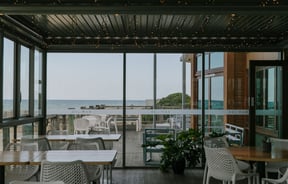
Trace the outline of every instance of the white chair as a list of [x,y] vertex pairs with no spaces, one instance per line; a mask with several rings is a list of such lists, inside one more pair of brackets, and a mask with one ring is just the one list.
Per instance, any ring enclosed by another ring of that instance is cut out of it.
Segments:
[[96,115],[92,116],[87,116],[81,117],[87,119],[91,122],[90,123],[91,131],[99,133],[103,133],[108,134],[110,133],[110,129],[109,124],[108,124],[106,119],[103,119],[103,117],[99,115]]
[[276,179],[268,178],[269,177],[263,178],[261,179],[261,183],[264,184],[268,183],[277,184],[281,184],[285,183],[288,184],[288,169],[286,169],[286,171],[280,178]]
[[89,120],[82,118],[76,118],[76,120],[75,118],[73,122],[74,126],[74,134],[88,134],[90,127]]
[[[104,144],[102,138],[76,138],[76,139],[75,143],[69,143],[68,148],[66,149],[71,150],[99,150],[99,149],[104,147],[105,149]],[[98,183],[100,184],[100,180],[103,172],[104,166],[102,165],[85,165],[87,169],[88,173],[88,180],[94,183]]]
[[[110,150],[113,148],[113,141],[106,141],[108,140],[104,141],[105,147],[105,149]],[[91,130],[90,129],[89,134],[102,134],[98,131]]]
[[96,126],[102,122],[102,117],[98,115],[87,115],[82,117],[83,119],[87,119],[89,121],[89,125],[91,128],[95,126]]
[[32,181],[12,181],[8,184],[64,184],[64,182],[62,181],[56,181],[46,182]]
[[75,141],[76,143],[81,144],[92,143],[96,143],[97,145],[98,150],[104,150],[106,149],[105,144],[103,138],[99,137],[93,138],[85,138],[77,137]]
[[[229,147],[229,144],[227,140],[226,136],[222,136],[218,137],[209,137],[204,140],[204,145],[210,148],[225,148]],[[250,168],[251,168],[249,163],[239,160],[237,160],[237,164],[240,170],[246,172],[250,170]],[[204,170],[203,183],[204,184],[206,183],[207,173],[208,169],[207,162],[206,162]]]
[[51,147],[49,141],[46,137],[36,137],[38,138],[30,137],[25,137],[25,136],[21,138],[21,143],[37,143],[38,147],[38,150],[41,151],[46,151],[51,150]]
[[66,184],[89,184],[88,176],[86,168],[81,160],[75,160],[77,161],[69,162],[56,162],[42,161],[41,164],[40,180],[41,182],[62,181]]
[[118,134],[117,120],[117,116],[110,116],[106,121],[106,123],[109,128],[109,133],[111,133],[111,129],[113,125],[113,128],[116,134]]
[[251,183],[251,178],[254,184],[255,183],[255,179],[257,184],[259,184],[259,174],[255,172],[251,172],[247,173],[242,172],[239,167],[236,160],[227,148],[210,148],[204,145],[204,149],[206,157],[206,160],[208,168],[207,175],[206,184],[209,184],[210,178],[212,177],[218,180],[222,180],[224,184],[226,182],[234,184],[239,180],[248,179],[248,183]]
[[[50,144],[52,150],[66,150],[68,145],[68,142],[66,141],[51,141]],[[49,130],[47,133],[47,135],[68,135],[68,130]]]
[[[279,172],[279,168],[284,167],[288,167],[288,162],[267,162],[265,168],[265,177],[268,178],[268,173],[277,173],[279,178],[281,177]],[[288,151],[288,139],[273,138],[269,138],[269,139],[271,143],[271,149],[275,150],[279,149],[283,149]]]
[[[37,179],[37,174],[39,170],[39,166],[35,165],[8,165],[10,166],[5,166],[5,183],[9,183],[11,181],[16,180],[25,181],[29,180],[33,177],[35,176]],[[25,144],[17,143],[10,143],[5,147],[5,151],[27,151],[31,150],[32,151],[36,151],[38,150],[38,146],[37,143],[29,143]]]

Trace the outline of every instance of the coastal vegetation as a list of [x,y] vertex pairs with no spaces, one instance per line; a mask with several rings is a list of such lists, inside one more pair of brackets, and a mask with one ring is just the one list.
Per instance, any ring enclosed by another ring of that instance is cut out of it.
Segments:
[[[178,109],[182,108],[182,93],[178,92],[179,93],[174,93],[167,95],[169,96],[164,97],[157,101],[156,105],[157,109]],[[153,121],[153,115],[143,115],[142,117],[142,121],[145,122],[149,122]],[[184,106],[185,108],[189,108],[190,106],[190,97],[189,95],[185,95],[185,102]],[[165,115],[164,118],[164,119],[168,118],[169,115]]]

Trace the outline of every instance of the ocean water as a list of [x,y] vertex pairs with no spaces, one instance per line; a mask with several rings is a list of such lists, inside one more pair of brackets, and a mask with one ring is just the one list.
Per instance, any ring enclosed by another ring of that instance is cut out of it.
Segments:
[[[47,109],[58,109],[62,110],[71,109],[81,109],[81,107],[84,107],[89,108],[89,106],[91,106],[95,107],[96,105],[115,106],[121,106],[123,105],[123,101],[121,100],[47,100]],[[130,105],[139,106],[144,106],[145,104],[145,100],[129,100],[127,101],[126,102],[126,106],[132,106]]]
[[[123,105],[123,101],[121,100],[47,100],[47,110],[51,109],[55,110],[59,110],[76,109],[81,109],[81,107],[84,107],[89,108],[89,106],[103,105],[108,106],[121,106]],[[126,106],[133,106],[131,105],[138,106],[145,106],[145,100],[127,100],[126,102]],[[4,109],[8,110],[12,109],[13,100],[4,100],[4,104],[3,105]],[[28,107],[28,102],[27,100],[23,100],[21,104],[21,106],[26,107]],[[35,107],[36,107],[38,102],[35,101]]]

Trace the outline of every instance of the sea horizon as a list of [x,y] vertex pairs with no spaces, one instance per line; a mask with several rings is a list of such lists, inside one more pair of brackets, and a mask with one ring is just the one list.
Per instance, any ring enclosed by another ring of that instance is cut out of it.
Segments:
[[[75,109],[88,108],[92,106],[94,107],[103,105],[106,106],[123,106],[123,100],[76,100],[58,99],[47,99],[47,110],[60,110]],[[148,100],[127,100],[126,102],[126,106],[145,106],[147,101]],[[4,105],[5,109],[12,109],[13,100],[4,100]],[[28,103],[28,101],[27,100],[21,100],[24,105]],[[35,105],[39,102],[35,101]]]

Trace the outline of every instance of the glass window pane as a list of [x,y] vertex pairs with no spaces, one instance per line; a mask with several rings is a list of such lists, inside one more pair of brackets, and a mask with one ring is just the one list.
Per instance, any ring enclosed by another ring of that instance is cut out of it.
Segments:
[[197,62],[196,61],[197,65],[197,71],[201,71],[202,69],[202,54],[198,54],[196,58]]
[[29,102],[28,104],[29,96],[29,50],[27,47],[23,46],[21,46],[21,50],[20,67],[21,67],[20,72],[20,93],[21,97],[20,108],[20,116],[24,116],[29,114]]
[[[157,54],[157,99],[159,99],[167,96],[170,94],[182,92],[182,69],[181,54]],[[169,75],[166,74],[169,73]]]
[[[147,109],[151,109],[153,106],[153,78],[154,54],[148,53],[150,54],[126,54],[126,75],[127,83],[126,81],[127,95],[127,108],[126,125],[130,132],[134,132],[135,131],[140,133],[142,131],[146,128],[152,128],[153,122],[153,114],[143,114],[143,110]],[[129,140],[142,143],[143,141],[142,136],[135,136],[135,134],[127,133],[127,139],[128,141],[126,145],[126,166],[143,166],[143,159],[133,159],[139,155],[143,155],[138,152],[143,150],[141,149],[139,150],[138,144],[132,144],[131,144]],[[132,147],[131,145],[136,145]]]
[[35,62],[34,60],[35,66],[35,71],[34,76],[35,74],[34,81],[34,98],[35,102],[34,107],[34,116],[41,115],[42,109],[43,107],[41,99],[42,95],[42,60],[42,54],[40,51],[36,50],[35,51]]
[[210,63],[211,69],[216,68],[223,67],[224,65],[224,53],[222,52],[214,52],[213,54],[212,52],[210,56],[211,60],[210,58]]
[[14,92],[14,42],[8,39],[4,38],[4,61],[3,80],[3,118],[8,118],[13,117],[13,106],[14,96],[13,98]]
[[211,80],[211,109],[223,109],[224,91],[223,76],[218,76],[220,77],[212,77]]
[[[210,104],[211,102],[210,108],[213,109],[224,109],[224,103],[223,105],[224,99],[224,85],[223,76],[218,76],[220,77],[212,77],[211,80],[211,99]],[[219,114],[220,112],[218,111],[210,115],[211,126],[216,128],[215,129],[219,132],[220,132],[224,129],[220,129],[223,127],[224,118],[223,115]],[[220,128],[217,128],[218,127]]]

